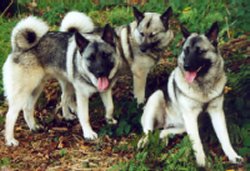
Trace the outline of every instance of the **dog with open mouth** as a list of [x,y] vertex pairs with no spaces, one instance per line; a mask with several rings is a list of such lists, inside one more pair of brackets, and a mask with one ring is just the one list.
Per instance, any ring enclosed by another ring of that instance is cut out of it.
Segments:
[[[117,67],[119,69],[119,61],[115,46],[115,34],[113,29],[108,25],[105,26],[101,35],[97,34],[86,34],[93,31],[94,25],[91,19],[83,13],[73,12],[70,16],[79,17],[85,25],[78,31],[77,23],[65,23],[64,27],[70,26],[74,26],[75,31],[69,32],[50,31],[48,26],[44,21],[33,16],[28,17],[22,20],[14,27],[11,37],[12,50],[3,66],[3,79],[5,95],[6,95],[9,107],[6,117],[5,134],[6,144],[15,146],[19,143],[14,137],[14,129],[15,123],[20,112],[22,109],[25,120],[31,130],[35,130],[39,129],[39,125],[35,122],[34,115],[34,110],[35,104],[40,94],[47,79],[56,78],[59,82],[62,89],[62,96],[61,100],[62,110],[64,118],[70,120],[76,117],[70,113],[69,108],[76,108],[76,112],[83,130],[83,136],[88,139],[94,139],[98,137],[97,133],[92,128],[89,121],[89,98],[94,92],[99,92],[106,110],[106,119],[113,123],[117,123],[113,116],[114,107],[112,97],[111,89],[116,80]],[[76,98],[76,106],[74,99],[74,95]]]
[[185,39],[182,49],[182,51],[178,58],[178,65],[172,72],[169,78],[168,85],[168,97],[166,101],[162,91],[158,90],[150,96],[145,106],[141,121],[142,126],[146,137],[142,138],[138,143],[138,147],[143,147],[148,141],[148,133],[156,128],[161,128],[160,138],[164,138],[171,134],[181,134],[186,131],[192,143],[193,149],[195,152],[196,161],[198,165],[203,167],[206,163],[206,159],[199,133],[198,126],[198,117],[200,113],[207,112],[211,118],[213,127],[225,153],[231,162],[236,163],[243,162],[242,158],[235,152],[230,142],[226,124],[225,115],[223,109],[224,91],[224,87],[226,83],[226,76],[224,70],[224,61],[219,52],[217,44],[217,39],[219,31],[219,27],[216,21],[205,34],[191,33],[184,27],[182,25],[181,29]]

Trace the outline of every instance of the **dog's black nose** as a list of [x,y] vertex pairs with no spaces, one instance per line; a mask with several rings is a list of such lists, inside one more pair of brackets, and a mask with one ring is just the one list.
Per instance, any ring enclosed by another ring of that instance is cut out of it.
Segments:
[[184,64],[184,68],[186,71],[190,71],[191,70],[191,66],[187,64]]
[[147,51],[147,47],[145,46],[140,46],[141,53],[142,52],[146,52]]
[[101,70],[96,70],[96,74],[94,74],[98,77],[102,77],[105,76],[105,71]]

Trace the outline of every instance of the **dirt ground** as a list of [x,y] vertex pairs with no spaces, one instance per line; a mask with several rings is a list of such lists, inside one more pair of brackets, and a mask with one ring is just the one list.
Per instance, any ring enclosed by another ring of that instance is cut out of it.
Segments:
[[[37,121],[43,126],[43,130],[36,132],[31,132],[24,120],[22,114],[20,114],[15,127],[15,136],[19,141],[19,147],[9,147],[5,146],[3,134],[4,134],[4,125],[0,126],[1,137],[0,135],[0,159],[7,158],[8,165],[0,170],[42,170],[106,170],[116,163],[129,160],[133,157],[133,151],[128,142],[136,136],[132,134],[128,137],[111,138],[108,136],[103,136],[94,141],[83,140],[81,127],[77,119],[73,121],[65,121],[62,117],[59,110],[55,110],[58,106],[58,101],[60,94],[60,92],[57,81],[51,80],[44,91],[42,99],[39,100],[35,114]],[[99,112],[102,113],[98,116],[91,116],[91,124],[94,130],[98,131],[102,126],[106,125],[104,118],[103,106],[99,105],[98,107],[90,109],[90,115],[95,115]],[[7,110],[7,104],[1,107],[1,115],[5,114]],[[126,146],[126,150],[122,151],[113,149],[119,146]],[[121,92],[117,90],[113,90],[117,98],[119,98]],[[127,84],[122,86],[123,92],[130,87]],[[90,100],[95,100],[98,98],[96,95]]]

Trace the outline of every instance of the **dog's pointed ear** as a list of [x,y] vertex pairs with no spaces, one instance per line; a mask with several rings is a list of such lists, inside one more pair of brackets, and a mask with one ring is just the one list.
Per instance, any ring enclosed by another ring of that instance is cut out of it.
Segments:
[[187,39],[190,35],[191,34],[186,27],[182,24],[180,25],[181,31],[185,39]]
[[89,43],[89,40],[88,40],[79,33],[80,32],[75,32],[75,39],[77,46],[79,49],[80,53],[82,53]]
[[219,27],[218,22],[214,22],[210,28],[206,33],[206,35],[205,33],[206,37],[210,40],[210,42],[216,46],[217,46],[217,40],[219,32]]
[[104,30],[102,35],[102,39],[109,44],[114,47],[115,47],[115,33],[112,27],[108,24],[106,24],[104,28]]
[[170,17],[173,15],[172,7],[169,7],[160,17],[161,20],[163,24],[167,31],[168,28],[169,22]]
[[138,23],[143,20],[144,16],[144,14],[138,10],[135,6],[133,6],[133,10],[134,16],[136,19]]

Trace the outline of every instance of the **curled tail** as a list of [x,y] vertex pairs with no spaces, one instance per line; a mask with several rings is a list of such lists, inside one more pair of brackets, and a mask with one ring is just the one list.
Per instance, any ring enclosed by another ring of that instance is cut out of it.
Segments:
[[95,27],[93,22],[91,18],[84,13],[76,11],[71,11],[66,14],[61,23],[60,30],[60,31],[67,32],[76,32],[76,31],[80,33],[84,33],[93,32]]
[[38,18],[33,16],[30,16],[26,18],[21,20],[14,28],[12,32],[11,39],[12,50],[17,49],[25,50],[30,48],[37,44],[41,37],[48,32],[49,28],[49,27],[45,22]]

